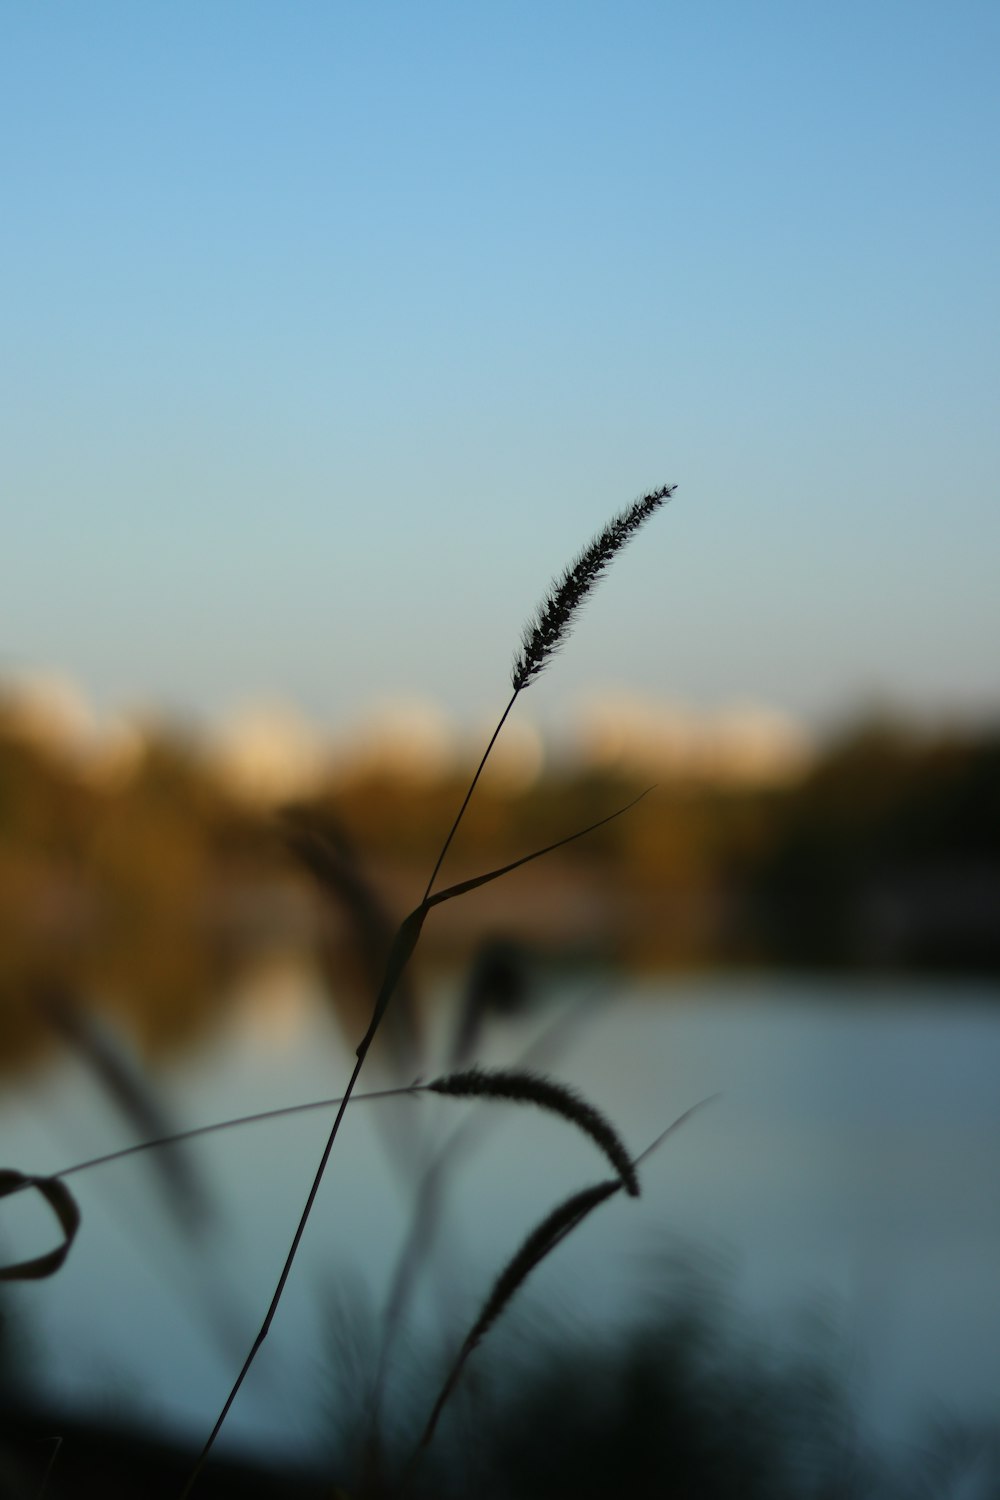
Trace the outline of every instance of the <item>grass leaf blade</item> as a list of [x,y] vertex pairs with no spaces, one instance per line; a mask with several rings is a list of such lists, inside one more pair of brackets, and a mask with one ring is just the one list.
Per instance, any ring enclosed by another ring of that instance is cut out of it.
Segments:
[[81,1223],[81,1213],[76,1201],[64,1183],[53,1177],[32,1177],[13,1169],[1,1169],[0,1174],[0,1199],[29,1186],[37,1189],[53,1211],[63,1233],[62,1243],[47,1253],[0,1269],[0,1281],[30,1280],[41,1279],[52,1275],[64,1264]]
[[608,815],[581,829],[506,865],[446,888],[427,898],[425,905],[429,908],[469,892],[581,838],[623,815],[637,805],[654,788],[648,787],[628,803]]

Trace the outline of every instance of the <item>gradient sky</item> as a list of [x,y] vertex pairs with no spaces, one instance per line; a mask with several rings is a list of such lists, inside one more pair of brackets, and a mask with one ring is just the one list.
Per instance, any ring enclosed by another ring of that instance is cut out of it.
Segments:
[[524,708],[545,722],[576,694],[616,683],[710,708],[742,697],[778,705],[819,724],[874,700],[934,713],[996,710],[1000,629],[1000,196],[1000,6],[985,3],[703,3],[546,3],[122,0],[70,6],[10,0],[0,16],[0,504],[0,674],[47,668],[71,673],[103,707],[156,703],[191,716],[213,716],[266,693],[332,726],[374,698],[429,695],[466,720],[502,706],[520,627],[550,578],[618,506],[661,481],[678,481],[678,496],[616,563],[563,656],[531,690]]

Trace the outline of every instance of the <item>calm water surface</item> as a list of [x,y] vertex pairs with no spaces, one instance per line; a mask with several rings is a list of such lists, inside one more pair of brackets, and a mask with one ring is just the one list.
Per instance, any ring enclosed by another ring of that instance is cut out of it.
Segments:
[[[928,1413],[991,1418],[1000,1408],[1000,998],[989,985],[790,980],[786,977],[651,983],[628,988],[568,1022],[569,990],[537,1018],[491,1031],[480,1060],[508,1064],[535,1046],[537,1060],[606,1110],[636,1154],[688,1107],[715,1096],[647,1161],[639,1203],[619,1198],[605,1207],[543,1267],[523,1302],[522,1317],[598,1333],[651,1307],[678,1257],[710,1276],[729,1317],[775,1350],[794,1343],[806,1315],[847,1378],[870,1431],[888,1444],[913,1436]],[[194,1237],[169,1209],[148,1155],[72,1178],[84,1225],[67,1265],[52,1280],[16,1286],[6,1301],[23,1346],[22,1369],[44,1393],[107,1415],[127,1416],[204,1437],[257,1328],[323,1142],[331,1113],[321,1111],[200,1139],[186,1159],[213,1211]],[[304,1447],[332,1386],[325,1372],[346,1307],[376,1316],[412,1213],[412,1184],[424,1153],[462,1123],[466,1106],[428,1096],[352,1108],[278,1320],[229,1422],[228,1443]],[[608,1174],[600,1157],[563,1122],[527,1109],[480,1107],[476,1137],[449,1173],[441,1239],[428,1261],[414,1318],[458,1339],[501,1263],[536,1220],[564,1196]],[[197,1054],[156,1074],[154,1085],[180,1126],[336,1094],[349,1072],[349,1053],[317,990],[300,976],[268,974],[248,988]],[[51,1172],[135,1138],[80,1064],[66,1060],[0,1096],[4,1162],[26,1171]],[[6,1200],[1,1232],[7,1255],[36,1253],[53,1239],[45,1210],[25,1197]]]

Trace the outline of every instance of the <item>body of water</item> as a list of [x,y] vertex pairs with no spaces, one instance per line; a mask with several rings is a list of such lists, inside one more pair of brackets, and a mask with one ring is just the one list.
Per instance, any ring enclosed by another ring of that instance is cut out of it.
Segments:
[[[992,1420],[1000,1407],[1000,1006],[990,985],[814,980],[784,976],[566,986],[532,1019],[494,1025],[477,1060],[501,1065],[528,1058],[578,1089],[610,1117],[635,1155],[690,1106],[709,1100],[642,1166],[643,1197],[612,1200],[560,1248],[523,1293],[519,1327],[600,1339],[622,1321],[638,1323],[692,1273],[744,1335],[777,1352],[795,1347],[806,1325],[845,1379],[868,1431],[886,1445],[914,1440],[930,1416]],[[201,1138],[178,1163],[210,1211],[193,1232],[150,1156],[137,1156],[69,1179],[84,1216],[68,1263],[51,1279],[7,1288],[4,1303],[21,1378],[51,1400],[204,1439],[264,1311],[332,1116],[328,1109]],[[277,1321],[229,1421],[225,1443],[309,1450],[338,1384],[330,1371],[378,1338],[380,1308],[413,1217],[415,1183],[434,1150],[467,1120],[472,1127],[447,1174],[435,1242],[422,1258],[412,1326],[458,1342],[500,1266],[537,1220],[564,1196],[607,1175],[606,1163],[563,1120],[507,1105],[467,1105],[426,1095],[352,1107]],[[249,984],[196,1054],[157,1070],[152,1083],[180,1127],[336,1094],[346,1081],[352,1057],[316,986],[299,972],[270,973]],[[0,1105],[4,1165],[51,1173],[135,1138],[81,1062],[67,1058],[4,1090]],[[54,1238],[46,1208],[26,1195],[5,1200],[1,1234],[7,1259],[38,1252]],[[431,1030],[442,1034],[447,995]],[[474,1358],[490,1361],[489,1340]]]

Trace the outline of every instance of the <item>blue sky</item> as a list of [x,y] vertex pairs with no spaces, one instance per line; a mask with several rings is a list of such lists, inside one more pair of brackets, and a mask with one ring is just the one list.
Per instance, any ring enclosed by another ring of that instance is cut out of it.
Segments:
[[742,697],[779,705],[820,725],[876,700],[931,714],[994,711],[999,704],[1000,530],[998,99],[1000,8],[990,3],[506,3],[108,3],[42,7],[23,0],[0,16],[0,386],[0,672],[58,668],[108,707],[155,703],[197,719],[262,695],[283,697],[330,726],[384,696],[432,697],[470,721],[502,705],[521,625],[550,578],[618,506],[661,481],[678,481],[678,497],[616,563],[563,656],[533,688],[525,710],[552,721],[576,694],[616,684],[710,708]]

